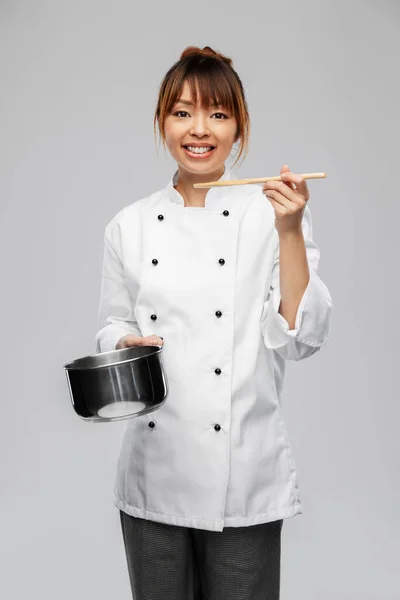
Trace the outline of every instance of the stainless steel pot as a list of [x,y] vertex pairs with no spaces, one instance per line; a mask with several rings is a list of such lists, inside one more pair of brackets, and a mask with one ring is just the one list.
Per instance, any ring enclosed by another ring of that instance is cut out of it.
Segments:
[[161,354],[163,347],[159,346],[143,346],[110,351],[87,356],[75,360],[64,365],[73,407],[77,415],[86,421],[95,422],[104,422],[115,421],[139,416],[154,411],[163,405],[168,394],[168,384],[163,365]]

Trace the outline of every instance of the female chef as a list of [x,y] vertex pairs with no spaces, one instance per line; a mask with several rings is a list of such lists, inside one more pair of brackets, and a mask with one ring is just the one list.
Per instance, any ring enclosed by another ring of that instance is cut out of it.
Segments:
[[167,73],[160,86],[154,122],[178,167],[167,186],[124,207],[106,226],[99,322],[96,344],[98,352],[150,344],[163,346],[163,361],[170,390],[165,404],[155,412],[127,420],[119,458],[114,491],[114,504],[119,510],[132,592],[134,600],[279,600],[282,520],[302,513],[296,468],[281,412],[280,403],[286,360],[302,360],[316,353],[328,340],[332,306],[329,291],[317,274],[319,250],[313,240],[307,183],[285,165],[280,170],[282,181],[263,184],[195,189],[193,183],[237,178],[226,162],[235,144],[240,143],[239,157],[248,144],[249,118],[243,86],[229,58],[208,48],[188,47]]

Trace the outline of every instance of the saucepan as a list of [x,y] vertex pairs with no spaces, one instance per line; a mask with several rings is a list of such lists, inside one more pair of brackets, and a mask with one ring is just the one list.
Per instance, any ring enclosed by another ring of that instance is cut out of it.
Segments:
[[141,346],[109,351],[82,357],[72,361],[64,365],[72,404],[76,414],[84,420],[91,422],[106,422],[138,417],[145,414],[156,410],[164,404],[168,394],[168,383],[162,358],[163,346]]

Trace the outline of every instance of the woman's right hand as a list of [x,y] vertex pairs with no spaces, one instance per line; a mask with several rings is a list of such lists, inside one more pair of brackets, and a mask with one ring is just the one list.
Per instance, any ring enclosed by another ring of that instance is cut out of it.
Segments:
[[163,338],[154,334],[147,336],[143,337],[132,334],[124,335],[116,344],[116,349],[121,349],[130,347],[134,347],[156,345],[163,346],[164,344]]

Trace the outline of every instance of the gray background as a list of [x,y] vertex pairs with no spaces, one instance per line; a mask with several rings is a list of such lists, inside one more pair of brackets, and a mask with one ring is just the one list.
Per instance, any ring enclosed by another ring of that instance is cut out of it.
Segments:
[[288,363],[283,399],[283,410],[298,469],[305,514],[284,522],[282,556],[282,600],[394,600],[400,598],[399,565],[399,434],[398,360],[399,356],[398,245],[399,194],[398,185],[400,3],[396,2],[247,2],[147,3],[144,7],[128,1],[70,0],[0,0],[0,50],[1,72],[0,120],[1,200],[1,393],[0,596],[8,600],[90,598],[128,600],[131,596],[117,511],[111,502],[114,477],[124,422],[94,425],[82,421],[73,413],[62,364],[94,351],[105,224],[124,206],[165,186],[176,164],[154,145],[152,122],[159,82],[187,45],[209,45],[231,57],[246,89],[252,123],[250,154],[237,173],[244,178],[278,174],[284,162],[295,172],[327,171],[327,179],[309,182],[315,240],[321,249],[320,275],[330,290],[335,305],[331,339],[322,352],[300,363]]

